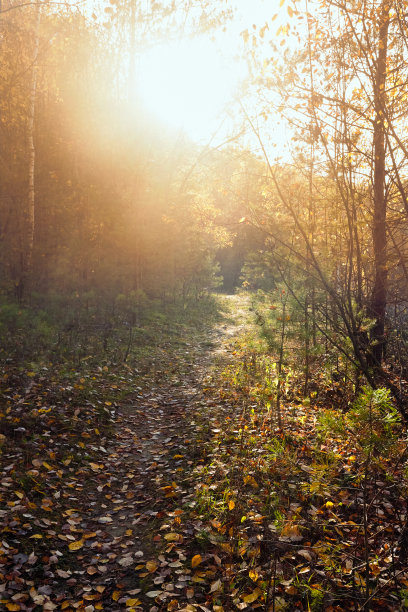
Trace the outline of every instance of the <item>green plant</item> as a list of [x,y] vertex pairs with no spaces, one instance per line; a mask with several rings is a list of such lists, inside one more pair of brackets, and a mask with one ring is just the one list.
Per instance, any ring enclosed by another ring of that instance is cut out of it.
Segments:
[[352,408],[345,417],[346,429],[353,434],[361,447],[365,457],[372,455],[377,456],[389,451],[397,439],[397,434],[396,429],[401,421],[400,415],[391,400],[390,391],[384,388],[375,389],[365,386],[356,400]]

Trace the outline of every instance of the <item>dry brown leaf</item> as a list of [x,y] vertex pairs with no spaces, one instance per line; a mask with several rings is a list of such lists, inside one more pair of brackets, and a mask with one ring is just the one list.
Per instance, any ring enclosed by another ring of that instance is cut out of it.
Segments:
[[221,590],[222,588],[222,583],[220,579],[217,580],[211,584],[210,594],[211,593],[216,592]]

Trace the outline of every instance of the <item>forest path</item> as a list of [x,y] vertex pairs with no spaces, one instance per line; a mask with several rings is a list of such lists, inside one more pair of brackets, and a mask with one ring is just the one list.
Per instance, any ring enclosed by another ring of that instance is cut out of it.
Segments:
[[[101,468],[95,467],[95,479],[87,486],[86,495],[89,510],[81,525],[88,544],[82,550],[83,577],[70,579],[76,596],[87,601],[86,595],[101,594],[98,598],[104,609],[114,611],[132,608],[146,610],[167,610],[169,599],[174,601],[174,611],[179,598],[185,599],[190,576],[180,569],[183,564],[183,552],[172,556],[172,550],[179,537],[170,528],[194,501],[196,483],[192,471],[201,457],[202,436],[210,435],[207,425],[202,420],[211,401],[205,394],[205,387],[227,363],[234,339],[243,328],[248,314],[248,297],[229,295],[221,298],[227,313],[222,322],[193,339],[186,337],[172,359],[153,365],[148,377],[149,384],[137,389],[119,408],[111,441],[103,451],[105,456]],[[151,577],[155,586],[146,599],[144,582],[151,582]],[[171,557],[166,560],[160,553],[165,547]],[[173,570],[177,572],[176,579],[167,580]],[[160,564],[161,570],[158,576],[152,577]]]
[[[192,560],[211,547],[206,528],[197,511],[203,486],[203,472],[211,465],[212,442],[235,408],[218,394],[223,370],[233,358],[235,339],[247,323],[249,296],[217,296],[222,309],[204,310],[213,308],[211,300],[199,311],[185,314],[184,320],[161,313],[137,330],[140,341],[129,354],[129,363],[96,358],[68,367],[64,364],[49,364],[34,371],[19,368],[6,370],[0,380],[0,398],[4,405],[0,453],[0,610],[36,612],[43,610],[59,610],[84,612],[133,610],[142,611],[204,610],[210,584],[216,572],[210,568],[202,580]],[[220,557],[206,554],[209,563]]]

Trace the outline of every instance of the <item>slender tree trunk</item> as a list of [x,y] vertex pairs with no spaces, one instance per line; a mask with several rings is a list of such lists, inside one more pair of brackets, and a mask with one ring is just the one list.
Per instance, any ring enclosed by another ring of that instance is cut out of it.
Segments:
[[282,429],[281,401],[282,391],[282,381],[283,363],[285,342],[286,332],[286,310],[287,296],[285,295],[282,302],[282,321],[279,352],[278,369],[277,375],[278,374],[277,388],[276,399],[276,407],[278,419],[278,423],[279,429]]
[[41,4],[38,0],[35,5],[34,47],[33,51],[32,64],[30,94],[28,108],[27,133],[28,161],[28,179],[27,202],[25,216],[25,239],[21,273],[17,288],[17,297],[22,301],[32,270],[32,262],[35,234],[35,149],[34,134],[35,112],[37,89],[38,60],[39,48],[39,35],[41,16]]
[[372,229],[375,272],[375,278],[370,307],[370,313],[375,322],[371,332],[372,347],[370,356],[372,365],[379,365],[384,357],[386,345],[384,331],[387,300],[387,283],[388,279],[387,260],[387,248],[386,217],[387,205],[385,191],[385,109],[386,99],[385,95],[386,83],[388,31],[389,25],[389,0],[383,0],[381,7],[379,34],[378,54],[374,86],[374,97],[375,119],[373,139],[374,149],[373,217],[373,224]]

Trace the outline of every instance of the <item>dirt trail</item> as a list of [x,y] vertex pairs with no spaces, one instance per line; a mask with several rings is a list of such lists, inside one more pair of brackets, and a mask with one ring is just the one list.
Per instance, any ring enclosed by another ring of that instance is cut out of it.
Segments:
[[[84,577],[70,583],[78,597],[104,587],[101,603],[109,596],[112,602],[101,608],[113,611],[126,609],[126,600],[142,598],[135,609],[150,610],[167,610],[168,592],[151,603],[143,597],[143,585],[135,568],[151,560],[151,569],[155,567],[157,556],[167,542],[163,521],[169,513],[179,512],[192,502],[194,491],[191,471],[200,452],[197,443],[197,417],[207,401],[203,394],[203,383],[214,367],[221,367],[227,358],[232,339],[242,328],[248,302],[235,296],[226,296],[225,301],[232,315],[210,332],[198,347],[187,344],[171,373],[156,371],[154,375],[155,383],[148,388],[135,390],[134,396],[120,407],[116,420],[116,430],[112,441],[104,450],[103,470],[96,470],[95,478],[87,492],[89,512],[80,526],[90,536],[81,561],[84,565]],[[178,582],[170,582],[171,594],[175,599],[184,598],[189,577],[181,575]],[[153,580],[158,592],[166,577],[162,574]],[[172,562],[181,563],[179,557]],[[96,547],[93,538],[98,538]],[[148,570],[146,580],[150,578]]]
[[[203,523],[195,512],[197,489],[202,486],[199,469],[206,469],[208,443],[231,408],[205,390],[219,385],[217,375],[228,361],[235,335],[243,328],[248,301],[237,296],[224,296],[225,317],[217,326],[207,329],[192,327],[192,323],[176,325],[157,340],[156,330],[152,330],[152,353],[132,365],[101,363],[80,371],[13,372],[3,376],[1,389],[5,407],[3,425],[7,427],[6,447],[1,448],[0,491],[0,610],[30,612],[61,610],[68,612],[121,611],[204,610],[209,583],[214,572],[210,569],[206,580],[199,584],[191,559],[200,553],[200,538],[207,537]],[[188,337],[181,337],[182,330],[187,330]]]

